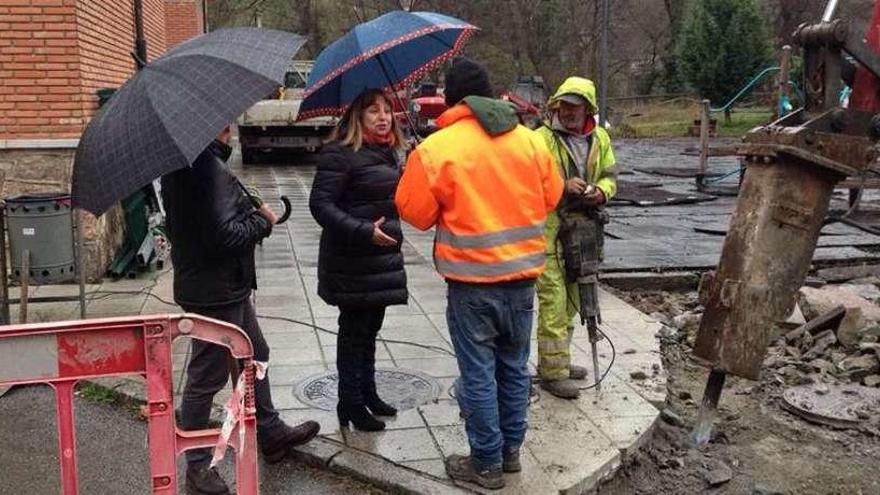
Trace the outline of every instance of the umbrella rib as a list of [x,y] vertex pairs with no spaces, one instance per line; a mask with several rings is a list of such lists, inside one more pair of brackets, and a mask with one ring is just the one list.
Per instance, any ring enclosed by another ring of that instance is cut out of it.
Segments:
[[[219,101],[210,93],[198,86],[190,84],[173,71],[169,71],[159,67],[151,67],[150,70],[186,83],[185,85],[200,93],[205,100],[208,101],[220,103],[222,108],[222,101]],[[192,55],[181,56],[181,58],[190,57],[206,57],[214,59],[223,64],[233,64],[232,62],[215,56],[202,54],[194,54]],[[260,77],[273,84],[280,85],[278,81],[257,72],[251,72],[255,76]],[[150,101],[151,106],[153,106],[153,94],[148,89],[146,93]],[[162,112],[156,112],[160,117],[163,123],[163,127],[167,128]],[[181,144],[174,135],[168,134],[174,142],[181,146]]]
[[[437,37],[437,32],[433,32],[435,33],[430,33],[426,36],[431,38],[450,49],[454,48],[454,44],[450,44],[438,36]],[[457,41],[458,37],[456,37]]]

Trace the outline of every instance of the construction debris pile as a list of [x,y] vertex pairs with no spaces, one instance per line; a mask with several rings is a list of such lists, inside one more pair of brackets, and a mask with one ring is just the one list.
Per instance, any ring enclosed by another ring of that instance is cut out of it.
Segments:
[[[837,428],[853,428],[880,434],[880,303],[880,278],[870,277],[838,285],[824,284],[817,280],[799,291],[798,302],[790,319],[775,325],[772,341],[764,360],[761,386],[771,399],[778,400],[781,407],[809,421]],[[668,311],[653,313],[653,317],[665,323],[658,335],[661,339],[692,348],[703,309],[697,301],[696,293],[676,295],[669,308],[657,307]],[[675,315],[674,306],[683,311]]]
[[[847,284],[802,288],[793,315],[788,321],[778,323],[764,362],[765,377],[776,383],[789,386],[814,383],[855,384],[880,388],[880,287],[880,278],[871,278]],[[666,324],[657,336],[663,339],[669,339],[692,345],[702,314],[702,308],[695,300],[694,294],[678,296],[688,310],[672,317],[657,311],[650,316]]]
[[874,284],[849,284],[817,288],[805,287],[800,290],[798,308],[806,322],[780,336],[768,352],[763,366],[779,384],[800,385],[815,383],[846,384],[860,384],[870,387],[880,387],[880,307],[876,303],[880,298],[880,290]]

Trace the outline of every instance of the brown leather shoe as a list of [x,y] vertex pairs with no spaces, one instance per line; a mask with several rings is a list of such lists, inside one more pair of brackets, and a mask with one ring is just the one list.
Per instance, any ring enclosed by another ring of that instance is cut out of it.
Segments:
[[445,468],[448,476],[454,480],[474,483],[484,488],[490,489],[494,490],[504,488],[505,484],[501,468],[487,469],[477,470],[470,456],[452,455],[444,459]]
[[503,457],[502,470],[505,473],[517,473],[522,470],[520,458],[520,449],[515,450],[507,451],[503,453]]
[[196,467],[188,466],[186,472],[186,491],[188,495],[230,495],[229,489],[225,482],[215,468],[210,468],[207,466]]
[[271,434],[267,434],[265,439],[260,439],[260,446],[265,460],[269,463],[273,463],[280,462],[287,454],[291,448],[307,443],[316,437],[320,430],[320,425],[314,421],[307,421],[299,425],[292,427],[284,423],[272,430]]

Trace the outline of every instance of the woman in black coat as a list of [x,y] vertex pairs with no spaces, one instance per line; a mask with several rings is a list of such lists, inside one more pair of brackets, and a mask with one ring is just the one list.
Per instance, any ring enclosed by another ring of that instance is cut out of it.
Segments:
[[323,229],[320,243],[318,267],[318,293],[323,300],[340,308],[337,359],[339,401],[337,411],[341,426],[347,426],[350,420],[358,430],[373,431],[384,429],[385,423],[373,417],[395,415],[397,411],[378,396],[375,381],[375,355],[377,334],[382,326],[386,307],[395,304],[406,304],[408,296],[401,245],[403,240],[399,218],[394,202],[394,196],[401,174],[397,151],[403,147],[404,141],[393,116],[391,102],[381,90],[367,90],[352,103],[320,154],[317,171],[310,197],[310,208],[313,216]]

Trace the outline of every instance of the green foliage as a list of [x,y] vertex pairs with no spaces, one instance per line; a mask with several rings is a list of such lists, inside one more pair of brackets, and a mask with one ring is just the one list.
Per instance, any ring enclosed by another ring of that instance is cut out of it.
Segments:
[[665,49],[661,56],[662,64],[662,71],[659,75],[666,91],[671,93],[675,93],[683,91],[684,87],[676,45],[680,37],[685,15],[684,13],[689,4],[688,0],[667,0],[667,14],[669,17],[669,25],[670,35],[666,44]]
[[733,95],[770,61],[771,49],[768,32],[764,18],[755,0],[698,0],[694,5],[678,39],[677,50],[682,74],[685,80],[704,97],[716,104],[722,104]]
[[77,391],[80,397],[93,402],[106,403],[113,403],[117,402],[119,395],[116,391],[90,382],[81,382],[77,387]]

